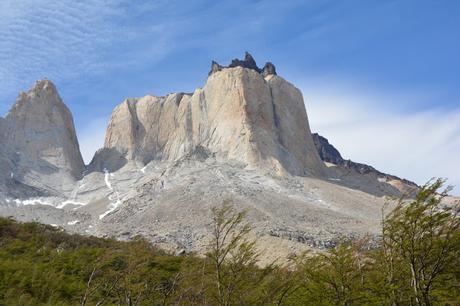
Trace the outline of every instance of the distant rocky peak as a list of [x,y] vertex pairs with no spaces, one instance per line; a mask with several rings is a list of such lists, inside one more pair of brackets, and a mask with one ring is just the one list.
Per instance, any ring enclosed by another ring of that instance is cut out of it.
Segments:
[[372,174],[378,177],[383,178],[387,180],[395,180],[400,181],[406,185],[410,187],[418,188],[417,184],[408,180],[399,178],[399,177],[381,172],[377,170],[373,167],[366,164],[359,163],[349,160],[344,159],[341,155],[339,151],[330,143],[329,143],[328,139],[322,136],[317,133],[312,133],[312,136],[314,144],[322,161],[336,165],[351,170],[360,174]]
[[[31,89],[26,93],[22,92],[20,93],[20,97],[24,97],[25,98],[28,96],[43,96],[41,95],[53,97],[59,96],[58,92],[55,85],[54,86],[53,82],[45,78],[46,79],[37,80]],[[54,100],[48,100],[44,99],[41,101],[46,102],[51,102]]]
[[230,68],[237,67],[241,67],[245,68],[252,69],[260,73],[262,71],[261,70],[257,65],[254,59],[250,53],[246,52],[245,51],[245,56],[244,60],[237,59],[233,59],[228,67]]
[[267,62],[262,69],[258,67],[254,58],[249,52],[245,52],[245,56],[243,60],[237,59],[233,59],[228,66],[223,66],[219,64],[215,61],[212,61],[211,68],[209,75],[221,70],[227,68],[241,67],[254,70],[263,75],[264,77],[270,75],[276,75],[276,71],[275,67],[271,62]]
[[316,147],[320,157],[323,161],[331,163],[338,165],[340,165],[344,163],[344,159],[342,157],[340,153],[334,146],[329,143],[328,139],[322,136],[317,133],[313,133],[312,136],[315,146]]
[[33,91],[37,91],[42,90],[49,92],[57,92],[57,90],[54,84],[49,80],[45,78],[36,81],[35,84],[31,90]]
[[36,81],[32,88],[31,88],[26,92],[20,92],[16,101],[16,102],[11,109],[8,115],[10,117],[18,114],[18,112],[29,104],[32,103],[36,104],[37,103],[52,105],[57,104],[63,104],[63,103],[54,84],[50,80],[46,79],[43,79]]

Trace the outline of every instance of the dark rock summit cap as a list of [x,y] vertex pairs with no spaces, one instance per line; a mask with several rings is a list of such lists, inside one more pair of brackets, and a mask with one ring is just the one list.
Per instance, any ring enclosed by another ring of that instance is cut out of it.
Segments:
[[276,70],[274,65],[270,62],[266,63],[263,69],[259,68],[256,63],[256,62],[252,56],[249,52],[245,52],[245,56],[243,60],[237,59],[233,59],[228,66],[223,66],[219,65],[216,61],[212,61],[211,69],[208,75],[212,74],[223,69],[228,68],[241,67],[254,70],[261,74],[265,77],[269,75],[276,75]]

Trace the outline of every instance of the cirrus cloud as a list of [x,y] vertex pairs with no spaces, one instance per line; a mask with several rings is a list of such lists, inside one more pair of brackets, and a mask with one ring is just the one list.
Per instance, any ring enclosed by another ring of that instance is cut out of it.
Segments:
[[393,106],[398,104],[398,99],[405,99],[399,105],[408,104],[408,99],[414,99],[409,104],[417,105],[417,99],[422,99],[423,94],[406,94],[384,93],[375,90],[369,94],[365,89],[347,88],[347,86],[323,86],[317,84],[303,87],[311,128],[326,137],[342,154],[344,158],[351,159],[355,161],[369,164],[382,171],[415,181],[421,185],[433,177],[440,177],[448,179],[448,183],[454,186],[453,194],[460,194],[460,136],[460,108],[442,108],[414,109],[406,111]]

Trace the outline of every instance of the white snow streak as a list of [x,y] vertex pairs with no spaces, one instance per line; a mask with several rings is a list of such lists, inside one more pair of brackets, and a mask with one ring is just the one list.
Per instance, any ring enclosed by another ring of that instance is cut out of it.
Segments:
[[61,209],[68,205],[75,205],[80,206],[84,206],[88,203],[79,202],[72,200],[67,200],[63,202],[57,206],[56,207],[56,208]]
[[[24,201],[17,200],[19,199],[14,200],[19,204],[20,202],[21,204],[26,206],[27,205],[43,205],[54,206],[53,204],[45,201],[41,199],[35,199],[31,198],[33,199],[22,200]],[[19,203],[17,202],[19,201]]]
[[103,219],[103,218],[117,209],[117,208],[121,203],[121,202],[118,198],[117,201],[114,203],[110,203],[108,207],[109,209],[105,212],[99,215],[99,219]]
[[[114,174],[109,172],[108,170],[104,168],[104,172],[105,174],[104,178],[106,186],[111,190],[115,192],[115,198],[114,200],[113,194],[108,197],[111,202],[108,206],[108,210],[105,212],[99,215],[99,219],[103,219],[106,216],[112,212],[116,210],[121,203],[119,192],[113,187],[110,181],[110,177],[114,177]],[[112,201],[116,200],[115,201],[115,202]]]
[[109,179],[111,175],[109,171],[105,168],[104,167],[104,171],[103,169],[105,175],[104,176],[104,180],[107,187],[111,190],[113,190],[112,186],[110,182],[110,179]]

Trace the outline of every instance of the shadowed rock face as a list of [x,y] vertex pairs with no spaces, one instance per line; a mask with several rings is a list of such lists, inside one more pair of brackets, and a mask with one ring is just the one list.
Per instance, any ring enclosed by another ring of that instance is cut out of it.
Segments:
[[318,152],[321,159],[326,162],[333,163],[333,164],[340,165],[344,163],[344,160],[341,155],[339,151],[332,145],[329,142],[326,138],[316,133],[313,133],[312,136],[315,146]]
[[8,160],[8,179],[10,185],[24,184],[39,190],[43,189],[58,193],[73,188],[72,184],[82,176],[85,166],[81,156],[71,113],[61,100],[54,85],[48,80],[41,80],[36,82],[33,88],[26,93],[21,93],[2,124],[3,136],[3,142],[6,148],[3,152],[4,160]]
[[[291,84],[276,75],[270,74],[264,78],[258,69],[244,68],[243,65],[256,68],[254,60],[247,54],[245,61],[235,62],[234,68],[221,68],[217,63],[213,63],[213,72],[202,89],[198,89],[192,94],[175,93],[164,97],[148,96],[136,99],[128,99],[114,109],[106,134],[105,148],[116,150],[126,159],[145,164],[153,160],[176,160],[194,151],[198,146],[205,149],[219,158],[239,161],[250,167],[266,168],[280,174],[322,176],[323,166],[311,138],[304,138],[305,132],[310,133],[307,116],[301,92]],[[97,155],[94,160],[103,161],[109,159]],[[115,168],[108,164],[102,167]]]

